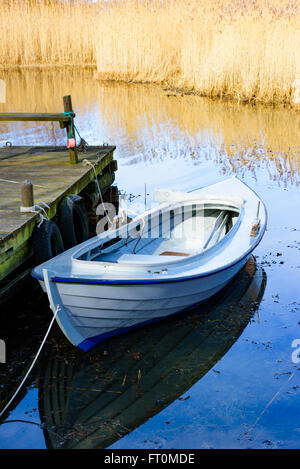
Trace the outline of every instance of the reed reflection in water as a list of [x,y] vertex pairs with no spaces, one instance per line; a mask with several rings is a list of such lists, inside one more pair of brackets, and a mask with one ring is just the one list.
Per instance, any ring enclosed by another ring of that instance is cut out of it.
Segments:
[[[205,164],[217,164],[219,174],[236,173],[241,176],[250,171],[254,174],[259,170],[265,171],[269,179],[288,184],[299,184],[300,167],[299,162],[300,154],[299,135],[300,115],[294,110],[287,108],[255,106],[211,100],[204,98],[167,91],[155,86],[118,84],[110,82],[100,82],[95,79],[93,70],[46,71],[0,72],[0,78],[6,81],[7,96],[5,105],[0,103],[0,112],[9,111],[32,112],[62,112],[62,95],[72,93],[74,108],[77,114],[76,120],[81,134],[90,144],[112,143],[117,145],[117,154],[120,164],[136,164],[146,162],[180,159],[194,165]],[[0,132],[0,143],[9,140],[14,144],[45,144],[56,145],[65,143],[65,135],[58,125],[51,123],[1,123]]]

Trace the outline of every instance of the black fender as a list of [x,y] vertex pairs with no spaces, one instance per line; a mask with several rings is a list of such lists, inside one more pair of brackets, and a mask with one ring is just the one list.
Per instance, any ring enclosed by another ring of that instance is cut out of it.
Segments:
[[34,251],[35,261],[37,265],[42,263],[54,257],[64,251],[64,246],[61,234],[59,228],[53,220],[47,220],[45,219],[39,227],[37,225],[34,229],[33,234],[33,245]]
[[61,232],[65,249],[68,249],[88,239],[89,237],[89,232],[88,217],[83,198],[77,195],[72,194],[64,198],[60,204],[58,210],[58,225]]

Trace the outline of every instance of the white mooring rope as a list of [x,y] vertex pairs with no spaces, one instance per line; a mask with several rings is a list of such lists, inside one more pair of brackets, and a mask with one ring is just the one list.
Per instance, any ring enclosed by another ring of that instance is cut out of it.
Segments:
[[52,326],[57,314],[60,309],[59,305],[58,305],[55,310],[54,314],[47,331],[42,342],[36,355],[34,359],[25,376],[14,394],[10,400],[1,411],[0,413],[0,417],[1,417],[11,404],[19,392],[27,378],[36,362],[48,336]]
[[91,166],[94,172],[95,176],[95,180],[99,194],[102,206],[105,214],[106,214],[107,218],[111,225],[113,225],[113,221],[111,221],[110,217],[109,217],[107,209],[106,210],[105,205],[103,199],[102,194],[98,180],[97,175],[96,169],[94,164],[90,161],[84,158],[83,163],[86,166]]
[[[22,182],[20,181],[11,180],[7,179],[0,178],[0,182],[4,182],[16,184],[22,184]],[[34,183],[33,186],[46,189],[50,189],[49,188],[48,186],[40,185]]]
[[40,216],[40,221],[38,225],[38,229],[44,220],[49,220],[49,219],[48,215],[44,207],[46,207],[49,211],[50,207],[46,202],[41,201],[31,206],[33,207],[25,207],[21,206],[19,210],[23,213],[36,213]]

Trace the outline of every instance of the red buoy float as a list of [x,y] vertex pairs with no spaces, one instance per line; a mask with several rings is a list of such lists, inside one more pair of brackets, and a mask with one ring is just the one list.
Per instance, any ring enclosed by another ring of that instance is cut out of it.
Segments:
[[75,148],[76,144],[75,138],[68,138],[67,143],[67,148],[71,148],[71,149]]

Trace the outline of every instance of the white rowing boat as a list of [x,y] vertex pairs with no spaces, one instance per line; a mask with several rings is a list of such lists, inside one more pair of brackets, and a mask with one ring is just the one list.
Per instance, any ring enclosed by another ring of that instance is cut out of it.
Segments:
[[132,220],[129,224],[114,230],[107,231],[67,251],[35,268],[33,274],[47,293],[52,310],[57,312],[57,322],[69,340],[83,350],[88,350],[103,339],[126,331],[132,328],[191,308],[209,298],[225,287],[243,266],[262,238],[266,227],[267,216],[264,204],[254,192],[238,178],[234,177],[190,193],[183,193],[168,191],[156,191],[155,198],[162,203]]

